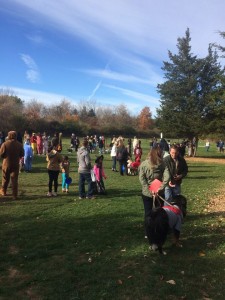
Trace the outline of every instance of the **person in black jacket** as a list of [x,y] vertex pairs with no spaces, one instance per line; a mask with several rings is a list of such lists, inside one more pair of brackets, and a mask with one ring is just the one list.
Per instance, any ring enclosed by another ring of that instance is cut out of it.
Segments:
[[127,162],[129,155],[126,147],[125,146],[122,138],[119,138],[117,142],[118,142],[118,144],[116,158],[119,163],[119,167],[120,175],[124,176],[124,171],[126,175],[128,175]]
[[170,155],[166,156],[164,159],[165,166],[168,170],[170,175],[170,180],[165,188],[165,198],[168,202],[172,202],[173,196],[180,195],[181,193],[181,187],[182,179],[186,176],[188,172],[188,168],[187,164],[185,160],[179,153],[179,149],[177,145],[172,145],[170,148]]

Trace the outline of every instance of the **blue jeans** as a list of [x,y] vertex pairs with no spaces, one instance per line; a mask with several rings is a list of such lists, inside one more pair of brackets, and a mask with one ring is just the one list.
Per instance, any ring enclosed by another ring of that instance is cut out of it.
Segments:
[[112,156],[112,169],[115,170],[116,170],[116,156]]
[[170,186],[165,187],[165,200],[169,202],[172,202],[173,198],[173,196],[180,195],[181,191],[181,186],[179,185],[175,185],[175,187],[168,187]]
[[[91,174],[89,173],[79,173],[79,197],[86,197],[84,196],[91,197],[93,194],[92,183]],[[88,186],[87,196],[86,194],[85,196],[85,182],[87,182]]]
[[32,165],[32,158],[28,156],[29,157],[24,157],[24,167],[25,171],[31,171]]
[[66,173],[62,173],[62,189],[67,189],[68,191],[69,186],[70,185],[66,184],[67,174]]

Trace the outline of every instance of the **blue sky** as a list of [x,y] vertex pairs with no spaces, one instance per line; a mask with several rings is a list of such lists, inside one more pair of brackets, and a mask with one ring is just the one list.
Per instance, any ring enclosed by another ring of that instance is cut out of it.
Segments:
[[63,99],[67,99],[75,105],[83,101],[94,101],[97,106],[117,106],[124,103],[132,114],[139,114],[143,106],[149,106],[154,116],[156,110],[159,106],[159,96],[156,90],[157,84],[163,82],[163,74],[161,68],[164,61],[168,61],[168,50],[177,53],[177,38],[185,35],[186,27],[190,27],[192,52],[200,57],[206,56],[209,43],[215,42],[224,45],[224,41],[217,32],[225,30],[225,23],[224,18],[225,0],[154,0],[38,0],[0,0],[0,32],[1,36],[0,59],[0,88],[11,90],[24,101],[29,101],[35,99],[48,105],[55,104]]

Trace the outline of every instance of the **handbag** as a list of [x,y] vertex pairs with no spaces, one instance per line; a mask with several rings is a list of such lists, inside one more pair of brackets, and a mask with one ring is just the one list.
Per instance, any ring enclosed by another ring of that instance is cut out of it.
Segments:
[[92,182],[95,182],[96,180],[95,174],[92,168],[90,171]]

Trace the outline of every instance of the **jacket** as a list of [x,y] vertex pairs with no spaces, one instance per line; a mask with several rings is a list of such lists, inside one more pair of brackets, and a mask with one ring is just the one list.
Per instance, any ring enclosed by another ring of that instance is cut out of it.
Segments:
[[8,140],[4,142],[1,146],[0,151],[0,155],[3,159],[2,168],[4,170],[8,169],[13,170],[18,170],[19,168],[19,160],[24,156],[24,152],[23,145],[15,139],[8,139]]
[[161,184],[160,190],[163,190],[169,181],[169,174],[168,170],[165,169],[165,166],[163,162],[161,164],[154,166],[152,166],[148,158],[144,161],[143,161],[139,167],[139,180],[142,186],[142,193],[143,195],[148,197],[152,197],[152,194],[150,190],[149,192],[149,187],[154,180],[157,179],[161,181],[162,181],[162,186]]
[[51,150],[50,153],[48,153],[46,157],[47,165],[47,169],[49,170],[56,171],[60,171],[60,164],[62,163],[63,159],[61,155],[55,150]]
[[94,173],[97,181],[100,181],[101,180],[101,176],[102,177],[106,179],[106,175],[105,174],[104,169],[101,165],[101,168],[99,165],[95,164],[93,168]]
[[170,180],[174,181],[173,180],[174,176],[176,175],[180,175],[183,177],[179,180],[176,180],[176,184],[180,185],[182,182],[182,178],[183,178],[187,175],[188,171],[188,167],[186,161],[182,156],[178,156],[177,159],[177,167],[175,162],[170,155],[169,155],[164,158],[165,167],[167,168],[170,175]]
[[120,146],[122,147],[118,147],[117,150],[116,157],[118,161],[127,162],[128,158],[129,155],[127,150],[125,146]]
[[89,153],[86,147],[83,146],[79,148],[77,152],[77,161],[79,166],[78,169],[78,173],[90,173],[91,169],[91,161]]

